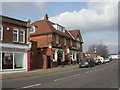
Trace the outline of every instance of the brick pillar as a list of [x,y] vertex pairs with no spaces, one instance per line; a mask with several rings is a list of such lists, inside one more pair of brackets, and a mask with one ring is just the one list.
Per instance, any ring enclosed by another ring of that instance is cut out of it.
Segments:
[[43,60],[43,69],[47,69],[47,56],[45,55],[42,56]]
[[30,50],[28,50],[27,53],[27,71],[30,71]]

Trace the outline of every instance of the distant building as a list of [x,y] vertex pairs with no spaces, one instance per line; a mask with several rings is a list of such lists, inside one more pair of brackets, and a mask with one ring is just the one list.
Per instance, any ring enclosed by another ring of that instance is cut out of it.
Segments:
[[[31,64],[36,64],[36,66],[32,65],[33,68],[50,68],[57,67],[64,64],[64,65],[69,64],[75,64],[79,62],[79,61],[82,57],[82,48],[83,40],[80,33],[80,30],[74,30],[68,31],[62,26],[56,23],[50,22],[46,13],[43,20],[39,20],[32,23],[31,26],[31,30],[30,39],[32,42],[32,46],[33,44],[31,51]],[[37,56],[36,54],[37,52]]]
[[27,25],[28,24],[29,24],[29,22],[27,23],[27,22],[12,18],[4,16],[0,16],[0,45],[1,46],[0,53],[0,72],[8,72],[25,71],[29,71],[30,69],[30,47],[28,37],[29,37],[29,33]]

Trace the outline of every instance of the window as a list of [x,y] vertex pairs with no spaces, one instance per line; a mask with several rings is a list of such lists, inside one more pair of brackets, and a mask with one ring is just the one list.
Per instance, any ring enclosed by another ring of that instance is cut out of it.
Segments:
[[20,30],[20,42],[23,43],[25,42],[25,31],[24,30]]
[[38,55],[40,55],[40,52],[38,52]]
[[80,48],[80,44],[81,43],[77,42],[76,43],[77,48]]
[[66,47],[66,38],[64,38],[64,44]]
[[24,64],[25,56],[24,58],[24,53],[2,53],[2,69],[12,69],[25,68]]
[[14,42],[18,42],[18,29],[14,29],[13,32],[13,40]]
[[0,40],[4,39],[3,38],[3,28],[4,27],[0,26]]
[[13,69],[13,54],[11,53],[2,53],[2,69]]
[[56,44],[59,44],[59,38],[57,34],[56,37]]
[[52,54],[52,58],[55,59],[55,51],[53,50]]
[[31,56],[33,56],[33,52],[31,50],[30,55]]
[[70,46],[72,46],[72,38],[70,41]]

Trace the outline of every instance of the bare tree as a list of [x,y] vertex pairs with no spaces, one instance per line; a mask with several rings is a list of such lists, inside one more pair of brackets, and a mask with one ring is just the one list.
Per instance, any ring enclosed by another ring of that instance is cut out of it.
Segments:
[[95,47],[96,49],[97,56],[98,55],[99,55],[105,58],[108,57],[109,51],[108,52],[108,47],[106,45],[100,44],[98,45],[91,45],[86,53],[88,53],[93,54],[95,51]]

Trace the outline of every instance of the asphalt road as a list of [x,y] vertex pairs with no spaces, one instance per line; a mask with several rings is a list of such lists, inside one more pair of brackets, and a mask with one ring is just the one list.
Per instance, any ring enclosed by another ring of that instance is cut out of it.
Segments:
[[79,68],[65,71],[60,72],[50,73],[38,75],[33,76],[29,77],[23,77],[11,79],[5,80],[2,81],[2,87],[5,88],[14,88],[14,90],[24,89],[29,88],[118,88],[118,62],[119,61],[115,60],[109,63],[105,64],[104,64],[89,68]]

